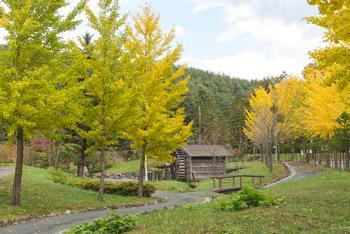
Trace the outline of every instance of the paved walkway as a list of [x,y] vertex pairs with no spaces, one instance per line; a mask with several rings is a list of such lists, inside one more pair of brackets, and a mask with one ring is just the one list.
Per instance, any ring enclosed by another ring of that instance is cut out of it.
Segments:
[[[83,213],[58,216],[56,217],[49,217],[36,220],[32,220],[25,223],[10,226],[0,229],[0,233],[30,234],[37,233],[43,233],[48,234],[57,233],[70,227],[85,223],[105,215],[115,212],[111,210],[105,210],[101,211],[91,211]],[[166,194],[156,194],[155,197],[166,199],[168,200],[168,202],[140,207],[118,209],[118,213],[123,214],[130,214],[150,212],[156,210],[184,205],[184,204],[206,202],[210,201],[212,198],[217,196],[217,194],[210,192],[190,192],[186,193]],[[307,165],[298,163],[290,163],[289,166],[292,174],[281,182],[277,182],[270,186],[276,185],[279,183],[285,183],[292,180],[300,179],[321,173],[320,171]]]
[[289,163],[284,163],[288,168],[290,173],[291,174],[287,177],[281,180],[268,185],[264,186],[264,188],[267,188],[278,185],[279,184],[286,183],[292,181],[298,180],[311,176],[317,175],[321,173],[321,172],[318,168],[308,164],[297,162],[296,163],[292,162],[287,162]]

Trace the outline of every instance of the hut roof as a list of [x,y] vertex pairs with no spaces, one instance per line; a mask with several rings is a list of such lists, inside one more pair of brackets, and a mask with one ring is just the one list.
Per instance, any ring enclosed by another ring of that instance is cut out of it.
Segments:
[[222,145],[187,145],[181,148],[190,156],[195,157],[229,157],[233,155]]

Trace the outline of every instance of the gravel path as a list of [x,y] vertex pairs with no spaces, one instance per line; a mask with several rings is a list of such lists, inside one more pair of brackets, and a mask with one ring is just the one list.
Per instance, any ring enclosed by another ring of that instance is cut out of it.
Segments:
[[[10,226],[0,229],[0,233],[30,234],[37,233],[43,233],[48,234],[57,233],[70,227],[85,223],[102,216],[116,212],[115,210],[105,210],[101,211],[91,211],[83,213],[75,214],[63,215],[55,217],[49,217],[30,221],[23,223]],[[167,199],[169,202],[139,207],[119,209],[116,211],[121,214],[128,214],[145,213],[166,208],[179,206],[190,203],[200,203],[209,202],[210,200],[218,195],[212,192],[194,192],[170,194],[155,194],[155,197],[160,198]],[[278,184],[300,179],[310,176],[319,174],[320,172],[318,169],[301,163],[286,163],[291,172],[290,176],[278,182],[277,182],[265,187],[273,186]]]
[[5,177],[12,174],[14,172],[14,168],[12,167],[0,167],[0,178],[3,177]]

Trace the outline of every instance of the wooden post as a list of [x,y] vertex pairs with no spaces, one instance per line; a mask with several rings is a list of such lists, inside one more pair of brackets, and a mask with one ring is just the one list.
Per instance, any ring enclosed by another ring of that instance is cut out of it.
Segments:
[[240,176],[240,187],[242,190],[242,176]]
[[213,188],[216,188],[215,178],[213,178]]
[[334,168],[338,169],[338,160],[337,155],[338,154],[334,153],[335,167]]
[[222,178],[219,178],[219,188],[221,191],[222,187]]
[[235,177],[232,177],[233,181],[233,188],[235,185]]

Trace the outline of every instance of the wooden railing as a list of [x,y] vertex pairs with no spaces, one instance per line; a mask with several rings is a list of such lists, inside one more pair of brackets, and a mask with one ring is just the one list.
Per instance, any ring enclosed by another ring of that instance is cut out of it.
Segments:
[[[235,175],[216,176],[211,178],[213,181],[213,186],[215,191],[218,192],[226,192],[240,190],[243,188],[243,178],[252,178],[252,186],[255,188],[262,188],[263,184],[262,183],[262,179],[266,176],[256,175],[241,175],[233,174]],[[223,181],[226,179],[232,179],[232,187],[223,187]],[[236,178],[239,178],[239,186],[236,186]],[[216,181],[218,181],[218,189],[216,189]],[[258,185],[257,187],[256,180],[257,178],[259,181]]]

